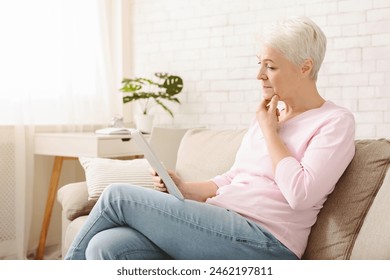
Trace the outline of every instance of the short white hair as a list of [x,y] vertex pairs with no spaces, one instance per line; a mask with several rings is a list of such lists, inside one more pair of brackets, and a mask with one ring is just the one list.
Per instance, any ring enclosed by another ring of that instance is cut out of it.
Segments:
[[266,27],[262,36],[262,42],[263,44],[276,49],[282,53],[288,60],[297,65],[301,65],[306,59],[312,59],[313,63],[313,68],[311,74],[311,78],[316,81],[322,63],[325,55],[327,39],[322,30],[310,19],[306,17],[294,17],[279,21],[267,26]]

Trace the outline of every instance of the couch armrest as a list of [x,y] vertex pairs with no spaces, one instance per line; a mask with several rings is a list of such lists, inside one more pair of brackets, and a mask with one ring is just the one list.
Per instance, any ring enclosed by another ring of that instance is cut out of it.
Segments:
[[67,184],[59,189],[57,194],[57,198],[58,202],[62,205],[62,210],[68,220],[69,218],[70,222],[80,216],[88,215],[91,210],[96,202],[96,200],[88,200],[88,191],[87,187],[86,182],[79,182],[77,183]]

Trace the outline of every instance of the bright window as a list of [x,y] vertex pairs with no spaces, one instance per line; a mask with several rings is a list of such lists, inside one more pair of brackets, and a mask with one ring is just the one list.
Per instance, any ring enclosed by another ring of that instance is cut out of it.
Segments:
[[[77,118],[86,118],[90,122],[95,121],[99,123],[104,104],[107,100],[107,86],[108,80],[106,63],[107,59],[103,46],[106,38],[102,28],[102,17],[99,13],[98,0],[8,0],[0,2],[0,33],[2,37],[2,42],[0,48],[0,124],[7,124],[12,123],[21,118],[33,118],[35,123],[66,123]],[[17,111],[24,111],[23,116]]]

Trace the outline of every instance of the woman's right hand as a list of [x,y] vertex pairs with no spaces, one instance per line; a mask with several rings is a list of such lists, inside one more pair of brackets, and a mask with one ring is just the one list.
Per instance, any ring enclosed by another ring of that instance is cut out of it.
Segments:
[[263,99],[260,103],[257,109],[256,113],[256,117],[263,134],[267,134],[269,132],[278,132],[279,120],[279,116],[280,114],[278,109],[277,106],[279,99],[278,95],[274,95],[271,99],[270,101]]

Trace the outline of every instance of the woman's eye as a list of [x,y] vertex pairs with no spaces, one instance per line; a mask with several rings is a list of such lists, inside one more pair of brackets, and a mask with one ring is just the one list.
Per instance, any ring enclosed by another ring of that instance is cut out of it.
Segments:
[[[264,67],[271,70],[275,70],[277,68],[270,66],[272,65],[266,64],[265,63]],[[258,61],[258,65],[262,65],[262,62],[260,61]]]

